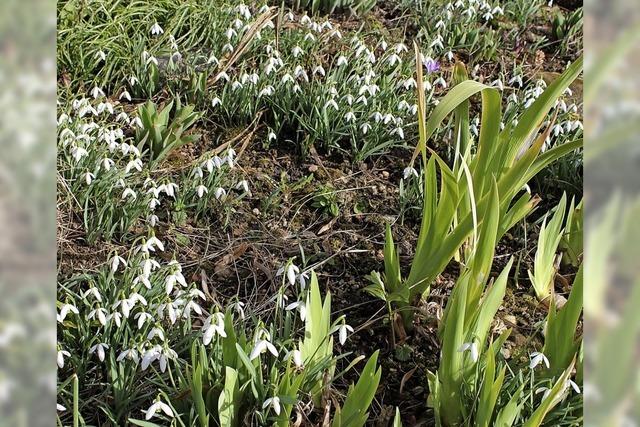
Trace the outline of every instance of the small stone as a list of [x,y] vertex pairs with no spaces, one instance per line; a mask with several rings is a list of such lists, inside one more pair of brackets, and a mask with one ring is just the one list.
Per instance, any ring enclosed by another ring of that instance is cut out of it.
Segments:
[[390,174],[389,173],[388,171],[382,171],[382,176],[384,179],[388,179]]
[[259,216],[261,213],[259,209],[258,208],[254,208],[252,211],[254,215]]
[[308,169],[309,172],[314,173],[318,170],[318,166],[316,165],[310,165]]

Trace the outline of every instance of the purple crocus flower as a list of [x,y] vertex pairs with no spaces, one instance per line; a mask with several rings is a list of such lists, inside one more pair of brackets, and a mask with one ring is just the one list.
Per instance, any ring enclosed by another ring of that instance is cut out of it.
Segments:
[[440,64],[435,60],[431,58],[428,58],[424,59],[423,64],[425,68],[427,73],[430,74],[436,72],[440,70]]

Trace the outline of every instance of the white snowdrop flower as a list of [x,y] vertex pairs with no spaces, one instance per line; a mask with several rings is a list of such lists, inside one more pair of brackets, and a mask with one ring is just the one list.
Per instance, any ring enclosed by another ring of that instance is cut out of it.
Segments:
[[268,10],[269,12],[269,6],[267,6],[266,4],[264,5],[259,9],[258,13],[262,14],[267,12]]
[[221,72],[217,75],[216,80],[218,80],[222,79],[228,82],[230,79],[230,77],[225,71]]
[[165,338],[164,333],[160,328],[156,327],[153,327],[147,335],[147,340],[150,340],[157,336],[161,339],[159,340],[165,341]]
[[213,315],[209,316],[204,323],[202,328],[203,332],[203,344],[208,345],[216,334],[224,338],[228,337],[225,330],[225,317],[223,313],[218,312]]
[[228,43],[223,46],[222,51],[223,53],[228,52],[232,52],[234,51],[234,47],[229,43]]
[[258,97],[269,96],[273,95],[274,91],[274,90],[273,86],[269,85],[262,89],[261,91],[258,96]]
[[148,205],[149,209],[154,210],[155,210],[156,207],[160,205],[160,200],[155,198],[153,198],[149,201]]
[[282,85],[283,84],[290,83],[294,83],[294,79],[292,75],[288,73],[285,73],[281,80]]
[[[147,275],[139,275],[133,280],[133,284],[136,285],[141,282],[147,289],[151,289],[152,285]],[[125,316],[128,317],[128,316],[129,315]]]
[[530,107],[535,101],[535,98],[530,98],[525,102],[524,107],[526,109]]
[[454,57],[454,55],[452,51],[450,49],[446,54],[447,59],[450,61],[452,61]]
[[313,70],[312,74],[314,75],[319,74],[317,75],[325,76],[325,74],[326,74],[324,69],[321,65],[317,65]]
[[245,304],[243,302],[239,301],[233,305],[234,309],[238,314],[242,320],[245,320],[245,313],[244,308]]
[[90,185],[95,177],[96,176],[92,173],[87,171],[84,175],[86,184],[89,185]]
[[546,387],[541,387],[535,390],[535,394],[543,393],[542,401],[546,400],[549,395],[550,395],[551,391],[552,390]]
[[225,198],[227,193],[225,189],[220,187],[216,188],[216,189],[214,194],[216,199],[219,200],[222,198],[223,199]]
[[344,345],[347,339],[348,333],[353,333],[354,329],[349,325],[345,323],[344,323],[333,330],[338,332],[339,339],[340,345]]
[[156,246],[160,251],[164,251],[164,246],[162,242],[154,236],[153,236],[147,240],[146,244],[146,248],[150,251],[154,252]]
[[298,276],[298,280],[302,291],[303,290],[304,291],[306,287],[307,282],[309,278],[309,273],[307,272],[301,272]]
[[401,128],[403,127],[398,127],[392,131],[391,134],[396,134],[402,139],[404,139],[405,138],[403,129]]
[[121,326],[122,316],[119,312],[115,312],[110,314],[107,316],[107,321],[110,322],[111,322],[112,319],[116,324],[117,328]]
[[417,86],[417,83],[414,78],[411,77],[403,82],[403,87],[407,90],[414,88]]
[[138,199],[137,198],[137,195],[135,191],[132,189],[128,187],[123,191],[121,198],[123,200],[129,197],[134,200]]
[[135,320],[137,320],[137,325],[138,329],[142,329],[142,328],[145,324],[145,323],[153,321],[153,316],[150,314],[146,312],[138,312],[134,317]]
[[399,43],[394,46],[394,50],[396,54],[399,54],[403,52],[408,52],[408,49],[406,45],[402,43]]
[[286,271],[286,273],[288,281],[289,281],[290,285],[294,285],[296,280],[296,276],[300,273],[300,271],[298,267],[292,263],[291,263],[287,266]]
[[60,310],[60,313],[56,315],[58,323],[62,323],[65,319],[69,312],[73,313],[77,315],[79,312],[75,305],[67,303],[62,306]]
[[443,77],[439,77],[433,84],[433,86],[440,86],[444,89],[446,89],[447,85],[447,84],[445,80]]
[[269,131],[269,134],[267,136],[267,141],[272,142],[270,141],[275,141],[278,137],[276,136],[275,132],[271,131]]
[[312,22],[309,16],[305,13],[300,19],[300,23],[304,25],[311,25]]
[[131,169],[135,169],[139,172],[143,171],[142,170],[142,160],[138,158],[128,162],[125,168],[125,173],[130,173]]
[[347,104],[351,106],[353,104],[354,98],[351,94],[349,94],[345,96],[344,99],[347,103]]
[[517,84],[519,88],[523,86],[523,80],[521,75],[516,75],[510,79],[508,83],[509,85],[513,85]]
[[151,32],[152,35],[159,35],[164,33],[164,31],[160,25],[159,26],[158,22],[155,22],[151,28],[150,32]]
[[390,123],[395,119],[393,115],[390,113],[386,113],[388,114],[383,115],[383,123],[386,125]]
[[100,343],[93,346],[89,349],[89,354],[92,354],[97,352],[98,357],[101,362],[103,362],[105,358],[105,350],[108,350],[109,346],[104,343]]
[[58,412],[62,412],[66,411],[66,408],[62,405],[57,403],[56,405],[56,409]]
[[402,62],[401,58],[396,54],[392,54],[387,60],[387,64],[391,66],[394,66]]
[[101,164],[103,168],[107,171],[109,171],[114,164],[114,161],[111,159],[107,157],[106,157],[102,160]]
[[477,344],[475,341],[471,342],[465,343],[456,351],[461,352],[469,351],[471,356],[471,359],[474,363],[478,361],[479,357],[479,352]]
[[315,36],[311,33],[307,33],[304,38],[304,41],[309,41],[314,42],[316,40]]
[[346,57],[342,55],[337,59],[336,65],[339,67],[343,66],[344,65],[348,65],[348,61]]
[[324,109],[326,110],[329,108],[327,107],[332,107],[337,111],[339,111],[339,109],[338,105],[335,100],[332,99],[328,101],[327,102],[324,106]]
[[106,59],[106,54],[104,51],[100,50],[94,55],[97,60],[100,61],[104,62]]
[[356,120],[356,117],[354,113],[350,111],[346,113],[344,117],[347,122],[352,122]]
[[492,14],[496,15],[496,14],[500,15],[504,15],[504,12],[502,8],[503,7],[497,6],[493,8],[492,13]]
[[242,180],[236,184],[235,188],[243,190],[243,192],[248,193],[250,192],[248,183],[246,180]]
[[204,194],[208,193],[208,189],[207,187],[203,185],[199,185],[196,189],[196,192],[199,198],[201,198],[205,195]]
[[543,353],[539,352],[534,352],[530,354],[530,360],[529,369],[533,369],[539,365],[540,363],[544,363],[544,364],[548,370],[550,366],[549,361],[545,355]]
[[306,318],[306,306],[305,302],[297,301],[290,304],[285,307],[285,310],[289,311],[298,309],[297,310],[299,311],[300,319],[304,322]]
[[443,45],[441,36],[439,34],[430,45],[431,48],[439,48],[437,49],[442,50],[444,49],[444,45]]
[[165,290],[168,296],[170,294],[174,287],[175,283],[178,283],[184,287],[188,287],[185,279],[181,272],[176,272],[167,276],[165,280]]
[[56,362],[57,360],[57,365],[59,368],[63,368],[64,366],[64,358],[66,357],[70,357],[70,353],[68,351],[64,350],[59,350],[57,351],[57,355]]
[[173,418],[174,416],[173,412],[170,406],[159,400],[158,400],[150,406],[147,410],[142,411],[145,415],[145,420],[149,420],[157,414],[158,412],[162,412],[169,417]]
[[491,21],[489,20],[493,19],[493,14],[490,12],[486,12],[483,16],[484,20],[487,21]]
[[470,7],[463,12],[463,14],[470,18],[474,15],[475,15],[476,11],[471,5]]
[[250,355],[250,360],[253,360],[259,357],[263,352],[269,351],[272,355],[276,357],[278,356],[278,352],[274,345],[266,339],[262,339],[257,342],[254,347]]
[[217,57],[216,56],[212,54],[208,59],[207,61],[207,65],[212,65],[217,66],[219,65],[219,61]]
[[96,86],[92,89],[91,94],[94,99],[98,99],[100,97],[104,97],[105,95],[102,89],[97,86]]
[[275,396],[274,397],[266,399],[263,403],[262,405],[262,409],[267,409],[265,408],[271,407],[275,413],[275,414],[279,416],[281,412],[281,406],[279,397]]
[[296,58],[304,53],[301,47],[297,45],[292,49],[292,55]]
[[234,81],[231,86],[233,90],[237,91],[238,90],[243,88],[243,84],[239,81]]
[[135,348],[131,348],[131,349],[124,350],[120,353],[116,359],[117,362],[121,362],[126,359],[133,360],[136,364],[139,363],[139,356],[138,352]]
[[501,79],[495,79],[491,84],[491,86],[493,86],[497,88],[502,91],[504,90],[504,85]]
[[86,299],[89,295],[93,296],[94,299],[99,302],[102,302],[102,298],[99,291],[97,287],[93,286],[90,287],[90,288],[85,291],[81,294],[82,298]]
[[569,379],[568,381],[567,379],[567,385],[572,387],[571,388],[578,394],[581,394],[581,391],[579,386],[573,381]]
[[360,129],[364,136],[365,135],[366,135],[371,128],[371,125],[368,123],[363,123],[360,127]]
[[413,175],[414,176],[418,179],[419,175],[416,169],[412,167],[406,167],[403,171],[403,178],[406,179]]
[[228,40],[230,40],[234,37],[237,36],[237,32],[233,28],[229,28],[225,33],[226,36]]
[[441,19],[436,23],[435,28],[437,30],[444,29],[446,25],[442,19]]
[[89,319],[91,320],[97,317],[97,318],[99,322],[102,326],[106,326],[107,320],[107,316],[108,314],[105,308],[96,308],[89,313],[88,318]]

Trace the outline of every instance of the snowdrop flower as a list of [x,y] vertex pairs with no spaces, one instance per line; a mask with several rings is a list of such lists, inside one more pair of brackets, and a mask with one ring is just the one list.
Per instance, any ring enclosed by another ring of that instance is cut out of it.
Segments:
[[62,405],[57,403],[56,406],[56,410],[60,412],[62,412],[66,411],[66,408]]
[[371,125],[368,123],[363,123],[360,127],[360,129],[364,136],[365,135],[366,135],[369,130],[371,129]]
[[419,175],[416,169],[412,167],[406,167],[403,171],[403,178],[406,179],[413,175],[414,176],[418,179]]
[[87,185],[90,185],[95,177],[96,176],[92,173],[87,171],[84,176],[85,176],[85,181]]
[[517,84],[519,88],[523,86],[523,81],[522,76],[518,75],[516,75],[510,79],[508,83],[509,85],[513,85]]
[[471,356],[471,358],[474,363],[478,361],[479,357],[479,352],[478,347],[475,341],[468,343],[464,343],[458,350],[458,352],[462,352],[469,351]]
[[227,335],[225,329],[225,317],[223,313],[218,312],[213,315],[209,316],[204,323],[203,328],[203,344],[208,345],[212,340],[213,336],[218,335],[226,339]]
[[235,188],[243,190],[244,193],[250,193],[249,188],[248,182],[246,180],[242,180],[236,184]]
[[269,96],[273,95],[274,91],[274,90],[273,86],[269,85],[270,86],[266,86],[259,94],[258,97]]
[[150,340],[157,336],[163,341],[165,341],[165,338],[164,333],[161,328],[153,327],[147,335],[147,340]]
[[82,159],[81,158],[88,155],[88,151],[82,147],[74,146],[71,149],[71,153],[75,161],[78,162]]
[[569,379],[567,382],[567,385],[571,386],[573,389],[577,394],[581,394],[581,391],[578,385],[573,381]]
[[226,32],[225,34],[228,40],[230,40],[234,37],[237,36],[237,32],[232,28],[229,28]]
[[445,24],[443,20],[440,20],[436,23],[435,28],[437,30],[443,29],[445,28]]
[[218,80],[222,79],[228,82],[230,79],[229,75],[227,73],[223,71],[217,75],[216,80]]
[[312,33],[307,33],[304,38],[304,41],[312,41],[312,42],[316,40]]
[[253,360],[259,357],[263,352],[269,351],[274,357],[278,357],[278,352],[274,345],[266,339],[261,340],[257,341],[250,355],[250,360]]
[[271,131],[268,133],[267,140],[270,142],[277,139],[277,138],[276,134],[272,131]]
[[392,131],[391,134],[396,134],[401,138],[399,139],[404,139],[404,132],[402,128],[403,127],[398,127]]
[[303,50],[299,47],[301,46],[296,45],[292,50],[292,54],[296,59],[299,55],[303,54]]
[[303,291],[306,287],[307,281],[309,278],[309,273],[307,272],[302,272],[298,275],[298,280],[301,288]]
[[414,88],[417,86],[417,83],[414,78],[411,77],[403,82],[403,87],[407,90]]
[[450,61],[452,61],[454,57],[454,55],[452,51],[450,49],[446,54],[447,59]]
[[159,26],[158,22],[155,22],[151,28],[150,32],[151,32],[152,35],[159,35],[164,33],[164,31],[160,25]]
[[135,191],[128,187],[123,191],[123,192],[121,199],[125,199],[128,197],[133,198],[131,199],[135,200],[137,199],[137,195]]
[[340,67],[344,65],[348,65],[348,62],[346,57],[342,55],[337,59],[337,66]]
[[102,302],[102,298],[98,289],[92,285],[89,289],[82,293],[82,298],[86,299],[89,295],[92,295],[95,299],[96,301],[101,302]]
[[387,64],[391,66],[394,66],[402,62],[401,58],[396,54],[392,54],[387,60]]
[[128,349],[121,352],[118,356],[116,360],[117,362],[121,362],[125,359],[133,360],[136,364],[139,363],[139,356],[138,351],[134,348],[130,349]]
[[500,6],[496,6],[492,11],[492,14],[495,14],[504,15],[504,11],[503,10]]
[[287,278],[292,287],[295,283],[296,276],[300,271],[298,267],[292,263],[291,263],[287,266],[286,271]]
[[338,105],[335,100],[331,99],[325,104],[324,109],[327,110],[330,106],[334,108],[337,112],[339,109]]
[[233,305],[234,309],[239,315],[242,320],[245,320],[245,315],[244,308],[245,304],[243,302],[239,301]]
[[430,45],[431,48],[436,48],[436,47],[441,50],[445,49],[444,48],[444,46],[442,42],[442,36],[440,35],[439,34],[436,38]]
[[228,43],[223,46],[222,51],[223,53],[228,52],[232,52],[234,51],[234,47],[229,43]]
[[107,312],[105,308],[98,308],[91,311],[88,316],[88,319],[93,319],[97,317],[99,322],[102,326],[106,326],[107,320]]
[[538,394],[542,392],[544,393],[542,399],[543,402],[550,394],[552,390],[546,387],[541,387],[539,388],[535,390],[535,394]]
[[407,52],[408,50],[407,46],[405,44],[401,43],[395,45],[394,50],[396,54],[400,54],[402,52]]
[[154,236],[152,236],[152,237],[148,239],[146,243],[146,247],[147,251],[148,251],[154,252],[155,250],[156,245],[160,251],[164,251],[164,246],[162,242]]
[[545,355],[543,353],[539,352],[533,352],[530,356],[530,360],[529,369],[533,369],[539,365],[540,363],[544,363],[544,364],[548,370],[550,366],[549,361]]
[[138,329],[142,329],[142,328],[146,322],[153,320],[153,316],[151,314],[144,312],[138,312],[134,317],[137,321],[137,323]]
[[173,411],[170,406],[158,399],[155,403],[154,403],[146,410],[141,411],[145,414],[145,420],[149,420],[153,417],[159,412],[164,412],[168,416],[172,418],[174,417]]
[[167,276],[165,280],[165,289],[168,296],[171,292],[176,282],[184,287],[188,287],[186,281],[184,277],[180,271],[177,271]]
[[106,54],[104,51],[100,50],[97,53],[96,51],[95,58],[97,59],[104,62],[106,59]]
[[65,319],[69,312],[71,312],[77,315],[79,312],[75,305],[67,303],[62,306],[59,314],[56,315],[58,323],[62,323]]
[[207,187],[203,185],[199,185],[196,189],[196,192],[199,198],[201,198],[205,195],[204,194],[208,193],[208,191]]
[[131,169],[135,169],[139,172],[143,171],[142,170],[142,159],[138,158],[128,162],[125,168],[125,173],[129,173]]
[[213,55],[211,55],[207,61],[207,64],[210,65],[212,64],[216,66],[219,65],[219,60]]
[[347,339],[348,332],[354,333],[354,329],[349,325],[345,323],[344,323],[339,326],[336,329],[335,327],[333,332],[337,331],[339,336],[339,341],[341,345],[344,345]]
[[504,90],[504,85],[501,79],[497,79],[490,84],[495,87],[502,91]]
[[101,163],[105,170],[108,171],[109,171],[114,164],[114,161],[111,159],[107,157],[105,157],[102,161]]
[[217,200],[224,199],[227,193],[225,189],[220,187],[216,188],[216,189],[214,194]]
[[296,350],[289,351],[284,358],[284,360],[286,360],[293,359],[294,365],[299,369],[303,368],[304,367],[301,353],[300,351],[296,349]]
[[320,65],[318,65],[318,66],[314,68],[312,74],[316,75],[317,74],[318,74],[324,77],[325,76],[325,72],[324,68]]
[[354,113],[350,111],[346,113],[344,117],[347,122],[352,122],[356,120],[356,117]]
[[102,89],[97,86],[96,86],[92,89],[91,94],[94,99],[98,99],[100,97],[104,97],[105,95],[105,94]]
[[122,100],[123,98],[130,102],[132,100],[131,96],[129,92],[125,90],[125,91],[122,92],[119,97],[119,100]]
[[58,350],[57,355],[57,364],[59,368],[63,368],[64,366],[64,358],[66,357],[70,357],[70,353],[68,351],[64,350]]
[[289,311],[297,309],[299,312],[301,320],[304,322],[306,318],[306,306],[305,302],[297,301],[290,304],[285,307],[285,310]]
[[434,83],[433,85],[435,86],[439,85],[444,89],[446,89],[447,85],[447,84],[443,77],[439,77]]
[[89,349],[89,354],[93,354],[93,353],[97,352],[99,360],[103,362],[105,358],[105,351],[109,348],[108,344],[100,343],[93,346]]
[[280,399],[276,396],[274,396],[274,397],[266,399],[263,403],[262,405],[262,409],[267,409],[265,408],[271,407],[277,415],[280,415],[281,410]]
[[217,97],[216,97],[212,100],[211,105],[213,108],[217,107],[217,106],[222,104],[222,101]]

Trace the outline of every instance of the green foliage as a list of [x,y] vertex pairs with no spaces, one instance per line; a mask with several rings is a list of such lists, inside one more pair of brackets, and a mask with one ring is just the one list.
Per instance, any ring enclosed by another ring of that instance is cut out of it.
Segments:
[[332,186],[328,185],[324,185],[317,188],[315,192],[314,191],[312,206],[336,218],[339,214],[340,208],[339,202],[336,191]]
[[352,384],[349,388],[345,402],[342,408],[337,407],[333,422],[331,427],[363,427],[368,418],[368,409],[375,395],[382,373],[382,369],[377,367],[378,351],[375,351],[366,364],[355,386]]
[[370,11],[376,4],[377,0],[292,0],[293,6],[294,8],[298,9],[302,8],[314,14],[322,13],[323,14],[331,14],[338,10],[349,10],[353,13],[360,15]]
[[152,162],[158,162],[165,158],[170,152],[185,144],[193,143],[199,140],[200,135],[194,134],[189,135],[185,134],[201,116],[194,111],[195,106],[181,106],[180,101],[176,101],[175,112],[171,115],[174,105],[173,101],[160,110],[153,102],[149,100],[138,108],[138,115],[143,125],[138,129],[136,137],[140,151],[147,150]]
[[546,323],[545,343],[542,352],[548,359],[550,366],[547,373],[551,377],[556,377],[569,367],[571,363],[576,357],[582,341],[582,336],[577,334],[583,303],[583,270],[581,266],[573,283],[571,293],[566,303],[563,307],[557,308],[554,300],[551,301]]
[[563,253],[562,262],[575,267],[580,266],[582,262],[584,246],[583,239],[583,217],[584,213],[583,204],[584,198],[575,206],[575,199],[572,199],[566,219],[564,229],[564,233],[560,242],[559,246]]
[[551,296],[553,290],[554,280],[558,264],[556,257],[557,250],[564,233],[562,228],[566,211],[566,195],[563,196],[552,218],[547,222],[547,215],[545,215],[539,234],[538,243],[534,263],[534,270],[529,272],[529,277],[538,299],[542,301]]

